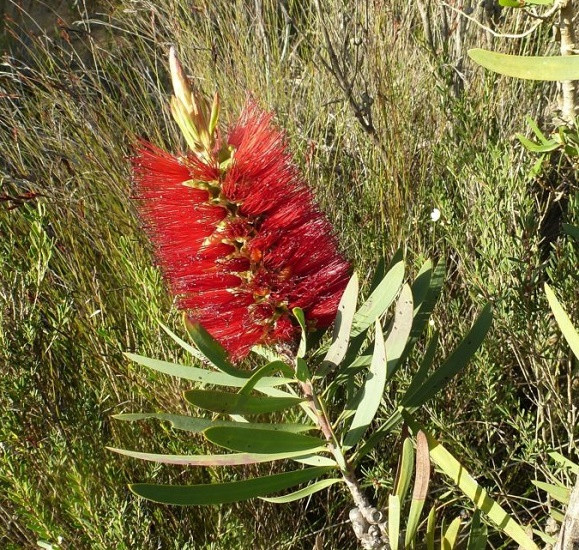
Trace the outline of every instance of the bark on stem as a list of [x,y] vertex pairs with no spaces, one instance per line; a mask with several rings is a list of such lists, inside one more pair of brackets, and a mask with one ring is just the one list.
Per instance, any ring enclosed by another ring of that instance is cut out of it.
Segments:
[[[575,12],[573,0],[562,0],[560,7],[560,47],[561,55],[566,56],[574,54],[575,46],[575,36],[573,19]],[[566,124],[573,125],[576,112],[576,81],[564,81],[561,88],[562,96],[561,106],[562,118]]]
[[353,529],[362,546],[367,549],[386,550],[390,548],[387,535],[387,528],[383,513],[376,509],[370,502],[360,486],[353,469],[341,452],[330,423],[313,389],[310,381],[301,383],[301,388],[310,409],[314,414],[318,424],[328,444],[328,448],[338,463],[343,465],[341,469],[342,476],[356,507],[350,513]]

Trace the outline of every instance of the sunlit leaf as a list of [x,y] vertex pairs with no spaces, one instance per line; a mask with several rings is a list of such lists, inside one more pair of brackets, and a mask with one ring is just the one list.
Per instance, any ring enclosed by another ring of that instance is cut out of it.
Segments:
[[410,408],[415,408],[420,406],[435,395],[439,391],[446,386],[451,379],[466,366],[483,341],[491,325],[492,319],[491,306],[487,304],[473,325],[469,332],[453,352],[439,368],[432,374],[427,379],[414,393],[404,397],[403,406]]
[[476,48],[468,51],[468,55],[477,63],[488,69],[501,74],[522,79],[549,81],[579,80],[579,56],[572,55],[568,56],[522,56],[506,54]]
[[417,442],[415,483],[410,508],[408,515],[405,541],[405,545],[409,546],[415,536],[418,526],[420,517],[427,495],[430,478],[430,465],[428,443],[423,432],[419,431],[416,435]]
[[435,546],[434,542],[435,540],[436,516],[436,507],[437,506],[433,505],[429,513],[427,520],[427,530],[425,539],[427,550],[434,550]]
[[401,454],[399,458],[397,474],[394,486],[394,492],[392,493],[399,496],[401,501],[403,502],[406,496],[412,477],[414,470],[414,447],[411,439],[407,436],[404,440]]
[[186,324],[187,329],[199,351],[203,354],[211,364],[221,371],[233,377],[240,378],[249,378],[251,374],[246,371],[241,370],[232,365],[228,358],[227,352],[204,328],[201,324],[188,322]]
[[353,320],[356,310],[359,287],[358,278],[355,272],[351,278],[343,294],[339,304],[333,331],[332,343],[322,363],[322,369],[329,368],[333,368],[342,362],[346,354]]
[[397,550],[399,546],[400,532],[400,511],[401,507],[400,498],[398,495],[389,495],[388,500],[388,534],[391,547],[392,550]]
[[344,445],[347,447],[353,447],[362,437],[378,411],[384,390],[386,379],[386,354],[382,329],[379,320],[375,320],[375,343],[373,356],[369,371],[362,388],[362,393],[353,419],[349,429],[344,439]]
[[302,402],[303,399],[296,397],[284,397],[252,396],[242,395],[214,390],[199,390],[195,389],[184,392],[185,399],[190,403],[200,408],[218,413],[227,414],[236,414],[247,415],[267,413],[279,411],[292,407]]
[[427,377],[435,356],[437,350],[439,338],[439,333],[435,332],[429,342],[421,362],[418,370],[411,379],[411,382],[405,393],[404,401],[408,396],[410,396],[423,384]]
[[211,427],[203,432],[207,440],[221,447],[238,452],[263,454],[268,453],[279,453],[299,451],[306,451],[311,452],[323,450],[326,446],[324,441],[316,437],[300,434],[276,431],[239,429],[235,426],[230,427]]
[[450,550],[454,549],[457,543],[461,522],[461,518],[458,517],[453,520],[449,526],[444,532],[442,536],[442,550]]
[[297,357],[302,358],[305,356],[307,348],[307,326],[305,316],[303,310],[300,308],[293,308],[292,312],[297,321],[300,326],[301,330],[301,336],[299,346],[298,345]]
[[413,323],[413,296],[409,285],[405,284],[402,288],[400,295],[396,303],[393,323],[385,343],[385,347],[388,360],[387,363],[387,380],[390,380],[400,365],[400,359],[403,353],[407,343]]
[[251,498],[262,497],[278,491],[284,490],[299,484],[309,481],[326,473],[331,468],[321,467],[314,467],[300,470],[239,481],[223,483],[182,486],[178,485],[134,484],[129,486],[134,494],[159,503],[179,505],[213,505],[244,501]]
[[211,455],[176,455],[149,453],[106,447],[108,449],[119,454],[143,460],[166,464],[196,466],[229,466],[255,464],[299,457],[304,455],[304,451],[293,451],[274,453],[264,453],[264,454],[244,452],[231,454]]
[[565,505],[569,504],[571,490],[565,487],[548,483],[543,482],[536,480],[530,480],[534,485],[540,489],[548,493],[550,497]]
[[470,531],[466,550],[484,550],[487,548],[488,528],[481,520],[481,512],[478,508],[473,515]]
[[190,354],[198,360],[205,361],[206,359],[201,352],[191,345],[183,340],[172,331],[164,324],[159,322],[159,324],[164,331],[181,347]]
[[[428,433],[424,432],[427,439],[431,460],[441,469],[476,506],[481,509],[498,528],[520,545],[527,550],[538,550],[537,546],[528,536],[522,526],[512,519],[506,511],[495,501],[489,496],[485,489],[481,487],[460,462],[443,447],[441,443]],[[414,433],[423,429],[414,419],[408,411],[402,410],[402,415],[405,421]]]
[[331,479],[326,479],[315,482],[306,487],[286,495],[278,497],[259,497],[263,500],[272,503],[282,504],[291,502],[305,498],[330,486],[343,481],[342,479],[333,478]]
[[575,463],[562,455],[561,453],[554,451],[547,453],[553,460],[565,468],[568,469],[576,475],[579,475],[579,464]]
[[255,370],[251,376],[240,390],[239,395],[249,395],[254,388],[258,385],[260,381],[274,373],[279,371],[286,375],[290,379],[293,373],[292,368],[281,361],[273,361],[260,368]]
[[155,419],[163,421],[169,421],[173,428],[194,433],[199,433],[212,426],[227,427],[235,426],[240,429],[284,431],[284,432],[299,433],[317,429],[315,425],[301,424],[277,423],[244,423],[228,420],[213,420],[204,418],[164,413],[125,413],[121,414],[113,415],[113,418],[125,421],[137,421],[149,419]]
[[559,302],[549,285],[545,283],[545,292],[551,308],[560,329],[577,359],[579,359],[579,334],[573,325],[569,317]]
[[387,273],[383,279],[369,297],[354,315],[352,326],[351,337],[357,336],[370,327],[386,310],[395,299],[402,285],[404,274],[404,263],[399,260]]
[[[231,376],[222,372],[217,372],[190,366],[172,363],[165,361],[150,358],[127,352],[124,354],[128,359],[153,370],[176,377],[201,383],[221,386],[238,387],[242,387],[247,383],[248,377],[242,378]],[[290,378],[266,377],[259,380],[255,388],[270,387],[286,384],[294,381]]]

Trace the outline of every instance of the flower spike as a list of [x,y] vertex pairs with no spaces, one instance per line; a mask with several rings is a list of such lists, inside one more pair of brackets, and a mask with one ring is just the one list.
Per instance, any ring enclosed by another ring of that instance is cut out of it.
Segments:
[[349,279],[349,263],[340,255],[330,224],[317,207],[286,146],[284,134],[272,125],[272,116],[250,102],[224,139],[218,137],[219,98],[215,96],[212,104],[191,88],[172,48],[170,62],[175,96],[172,101],[172,110],[191,150],[185,155],[173,155],[143,141],[133,159],[133,174],[142,217],[167,281],[190,322],[198,322],[224,346],[234,360],[243,358],[255,344],[265,345],[295,341],[300,331],[290,312],[297,307],[303,310],[310,329],[327,328],[334,319],[339,301]]

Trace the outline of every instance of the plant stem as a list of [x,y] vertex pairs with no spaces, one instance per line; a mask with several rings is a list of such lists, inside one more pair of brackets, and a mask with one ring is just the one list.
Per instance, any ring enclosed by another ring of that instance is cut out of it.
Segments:
[[[575,46],[574,20],[575,11],[572,0],[563,0],[560,5],[560,47],[561,55],[566,56],[574,54]],[[573,125],[576,112],[576,86],[575,81],[564,81],[562,84],[562,100],[561,104],[562,118],[568,125]]]
[[312,382],[301,382],[301,388],[310,409],[315,416],[318,424],[328,444],[328,448],[334,457],[340,468],[342,476],[356,507],[350,513],[353,529],[361,544],[364,548],[385,550],[389,548],[386,523],[381,512],[373,506],[359,484],[352,466],[343,454],[323,406],[313,389]]

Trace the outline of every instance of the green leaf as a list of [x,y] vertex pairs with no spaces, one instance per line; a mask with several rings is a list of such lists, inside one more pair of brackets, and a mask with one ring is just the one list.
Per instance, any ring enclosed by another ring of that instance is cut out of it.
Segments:
[[311,484],[304,488],[283,496],[277,497],[259,497],[263,500],[272,503],[280,504],[287,503],[302,499],[342,481],[343,479],[331,478],[318,481]]
[[251,392],[258,384],[261,380],[277,371],[281,372],[291,379],[293,372],[291,368],[282,361],[273,361],[260,368],[256,369],[239,392],[239,395],[249,395]]
[[579,226],[575,226],[570,224],[564,223],[563,222],[562,227],[563,231],[568,235],[572,237],[576,240],[579,241]]
[[499,5],[506,7],[519,8],[524,6],[526,2],[526,0],[499,0]]
[[383,335],[380,322],[377,318],[375,322],[375,338],[374,351],[371,365],[362,389],[362,394],[355,414],[350,427],[344,439],[344,445],[347,447],[353,447],[362,437],[378,411],[384,390],[386,379],[386,354]]
[[143,460],[148,461],[166,464],[196,466],[229,466],[255,464],[299,457],[304,456],[304,451],[299,451],[272,453],[263,453],[265,454],[243,452],[239,453],[218,455],[175,455],[148,453],[121,449],[110,447],[105,447],[109,450],[119,454]]
[[572,351],[577,359],[579,359],[579,334],[575,329],[569,317],[563,309],[549,285],[545,283],[545,292],[552,311],[559,326]]
[[413,376],[410,384],[405,393],[403,400],[404,401],[415,392],[423,384],[427,377],[435,356],[437,350],[439,338],[439,333],[435,332],[428,344],[427,348],[418,370]]
[[412,441],[409,437],[405,437],[403,444],[402,452],[399,458],[397,475],[394,487],[394,494],[400,496],[400,500],[404,501],[414,470],[414,449]]
[[390,380],[395,373],[400,364],[400,359],[405,349],[413,323],[413,296],[409,285],[405,284],[402,288],[401,292],[396,304],[393,323],[385,343],[386,354],[388,359],[387,364],[387,380]]
[[488,530],[486,525],[481,520],[481,512],[478,508],[473,515],[467,546],[466,550],[486,550],[487,546]]
[[560,145],[556,140],[551,140],[547,143],[541,144],[537,144],[530,140],[520,133],[516,133],[515,136],[527,150],[537,153],[542,153],[554,151],[560,147]]
[[301,330],[301,336],[297,354],[297,358],[302,358],[305,356],[307,348],[307,326],[305,316],[303,310],[300,308],[294,308],[292,311],[300,326]]
[[125,421],[137,421],[149,419],[155,419],[163,421],[169,421],[173,428],[194,433],[200,433],[210,427],[216,426],[223,427],[230,427],[234,426],[240,429],[284,431],[284,432],[299,433],[317,429],[315,425],[280,423],[276,424],[266,423],[252,423],[248,422],[244,423],[227,420],[212,420],[205,418],[163,413],[124,413],[122,414],[113,415],[113,418]]
[[572,55],[568,56],[521,56],[505,54],[476,48],[468,51],[468,55],[477,63],[490,70],[507,76],[525,79],[545,81],[556,81],[579,80],[579,56]]
[[300,451],[317,452],[326,448],[324,441],[316,437],[300,434],[276,431],[238,429],[234,427],[210,427],[203,432],[207,440],[221,447],[238,452],[263,454],[270,453],[280,453]]
[[356,310],[359,287],[358,276],[354,272],[341,298],[333,330],[332,343],[322,363],[321,369],[326,373],[328,369],[334,368],[341,363],[347,352],[354,315]]
[[552,484],[543,482],[536,480],[531,480],[532,483],[538,488],[546,492],[555,500],[563,504],[568,505],[570,498],[571,490],[562,486]]
[[391,550],[397,550],[399,546],[400,532],[400,514],[401,508],[400,497],[397,495],[389,495],[388,500],[388,533]]
[[492,319],[492,314],[490,304],[487,304],[475,322],[467,335],[458,346],[455,350],[446,360],[422,385],[415,393],[404,398],[403,405],[409,408],[417,408],[423,404],[448,384],[448,383],[458,372],[464,368],[482,343],[491,325]]
[[424,298],[418,302],[420,295],[416,296],[414,285],[413,286],[414,304],[418,309],[415,313],[413,325],[410,335],[408,344],[404,354],[406,357],[424,330],[441,293],[446,274],[446,267],[444,261],[440,260],[437,264],[433,271],[429,280],[429,284],[428,289]]
[[412,285],[413,302],[417,312],[423,301],[426,297],[429,289],[433,271],[432,261],[428,258],[421,267]]
[[[247,383],[248,377],[242,378],[231,376],[227,374],[185,365],[177,364],[150,358],[131,353],[125,352],[124,354],[128,359],[153,370],[176,377],[201,383],[221,386],[242,387]],[[292,378],[268,377],[260,379],[255,389],[282,385],[294,382]]]
[[451,523],[448,527],[443,534],[442,539],[442,550],[450,550],[454,549],[457,543],[461,522],[461,518],[457,516]]
[[358,336],[371,326],[386,310],[395,299],[402,285],[404,274],[404,263],[400,261],[391,268],[383,279],[365,302],[359,309],[354,316],[352,324],[351,337]]
[[[431,459],[459,488],[477,507],[481,509],[498,528],[527,550],[538,550],[538,548],[528,536],[522,526],[512,519],[504,509],[496,502],[488,494],[476,481],[458,460],[452,455],[430,434],[424,432],[427,439]],[[417,423],[408,411],[402,409],[401,413],[405,421],[414,433],[424,429]]]
[[281,397],[249,396],[217,391],[218,390],[199,390],[195,389],[184,392],[184,397],[190,403],[200,408],[218,413],[227,414],[235,414],[248,415],[274,412],[287,409],[301,403],[303,399],[296,397]]
[[159,324],[164,331],[181,347],[190,354],[198,360],[205,361],[206,359],[198,350],[183,340],[173,332],[165,325],[159,321]]
[[434,550],[435,547],[434,543],[435,539],[436,517],[436,505],[433,505],[429,513],[427,520],[427,530],[425,540],[426,538],[426,544],[427,550]]
[[306,361],[301,357],[297,357],[296,362],[296,376],[299,381],[305,382],[311,378],[311,374],[307,365]]
[[199,350],[207,360],[219,370],[233,377],[245,379],[249,378],[252,374],[234,367],[230,362],[226,351],[204,328],[201,324],[188,322],[186,326],[188,331],[192,338],[195,344]]
[[314,467],[274,475],[233,482],[184,486],[174,485],[140,484],[129,485],[130,490],[135,494],[152,501],[165,504],[184,505],[213,505],[244,501],[251,498],[262,497],[278,491],[284,490],[299,484],[309,481],[326,473],[331,468],[323,467]]
[[579,475],[579,464],[577,464],[563,456],[561,453],[554,451],[547,453],[552,459],[564,468],[568,469],[576,475]]
[[414,538],[418,527],[420,517],[427,495],[430,478],[430,473],[431,467],[430,465],[428,443],[425,435],[421,430],[416,434],[417,438],[416,469],[415,483],[408,517],[405,541],[405,545],[409,546]]

